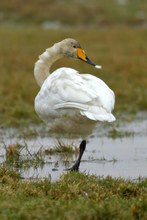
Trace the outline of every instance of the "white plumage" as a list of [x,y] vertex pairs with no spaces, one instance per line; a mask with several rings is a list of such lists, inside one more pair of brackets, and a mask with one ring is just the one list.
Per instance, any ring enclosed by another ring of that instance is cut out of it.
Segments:
[[65,56],[67,57],[78,58],[98,68],[100,67],[90,61],[86,54],[81,48],[80,44],[73,39],[66,39],[58,43],[57,43],[43,53],[35,64],[34,74],[37,82],[41,88],[38,94],[35,99],[35,109],[40,118],[47,124],[51,132],[60,135],[68,136],[70,137],[75,135],[80,137],[84,137],[90,134],[98,121],[106,121],[111,122],[115,120],[115,118],[111,112],[114,108],[115,98],[113,91],[100,79],[92,75],[88,74],[79,74],[79,72],[73,69],[64,67],[56,70],[51,74],[49,73],[49,69],[56,60],[61,58]]

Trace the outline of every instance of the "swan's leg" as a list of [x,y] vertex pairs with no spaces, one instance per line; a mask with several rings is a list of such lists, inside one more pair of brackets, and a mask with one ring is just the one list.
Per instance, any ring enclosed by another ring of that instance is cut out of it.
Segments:
[[86,146],[86,141],[84,140],[82,140],[81,144],[80,142],[79,151],[80,149],[78,158],[75,163],[70,169],[72,171],[78,171],[79,169],[80,164],[82,156],[85,150]]

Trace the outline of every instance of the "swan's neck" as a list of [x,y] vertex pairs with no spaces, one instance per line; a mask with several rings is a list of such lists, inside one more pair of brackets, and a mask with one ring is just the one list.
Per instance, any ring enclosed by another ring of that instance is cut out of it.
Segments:
[[41,87],[46,78],[49,76],[50,72],[50,68],[55,61],[63,57],[63,55],[64,54],[60,53],[60,48],[58,43],[56,44],[54,44],[54,46],[50,48],[46,49],[46,51],[42,54],[39,56],[39,60],[35,63],[34,72],[34,74],[37,84]]

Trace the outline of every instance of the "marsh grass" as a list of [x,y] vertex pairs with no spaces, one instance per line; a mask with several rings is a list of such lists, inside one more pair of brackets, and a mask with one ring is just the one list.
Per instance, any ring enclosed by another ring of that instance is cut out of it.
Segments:
[[22,146],[19,144],[12,144],[7,147],[4,144],[5,152],[6,152],[5,155],[6,160],[3,163],[3,165],[5,165],[9,167],[13,167],[16,170],[20,170],[20,172],[23,170],[27,169],[31,167],[35,169],[38,167],[43,167],[43,166],[45,163],[44,155],[43,152],[42,147],[35,153],[32,154],[29,150],[27,145]]
[[73,220],[80,219],[86,219],[90,220],[95,219],[130,219],[128,220],[140,219],[145,220],[147,212],[147,180],[138,180],[134,183],[128,180],[124,180],[120,178],[116,179],[109,177],[103,178],[74,172],[64,175],[56,182],[51,183],[48,179],[33,181],[22,181],[18,173],[11,170],[12,169],[1,165],[0,170],[0,178],[0,218],[3,219],[63,219],[69,219]]
[[45,150],[45,154],[48,154],[46,155],[51,154],[51,155],[54,154],[60,153],[65,154],[63,153],[69,154],[73,154],[73,153],[77,154],[79,152],[79,148],[78,147],[73,144],[75,143],[67,144],[65,142],[58,140],[57,139],[57,144],[56,142],[55,146]]
[[7,147],[4,143],[3,145],[5,150],[5,156],[4,154],[5,161],[1,164],[8,166],[8,167],[12,167],[16,170],[19,170],[20,172],[21,173],[30,168],[37,169],[38,167],[42,168],[45,164],[49,163],[53,164],[54,162],[54,166],[55,170],[59,165],[59,163],[58,159],[55,160],[57,161],[52,162],[51,158],[53,157],[51,156],[59,156],[56,158],[61,158],[60,159],[65,167],[69,168],[70,163],[68,159],[73,157],[73,153],[74,154],[76,158],[80,149],[77,147],[72,143],[69,145],[66,144],[61,142],[62,141],[57,141],[56,145],[45,150],[43,146],[39,148],[36,152],[32,153],[28,148],[28,146],[25,142],[24,145],[17,144],[11,144]]

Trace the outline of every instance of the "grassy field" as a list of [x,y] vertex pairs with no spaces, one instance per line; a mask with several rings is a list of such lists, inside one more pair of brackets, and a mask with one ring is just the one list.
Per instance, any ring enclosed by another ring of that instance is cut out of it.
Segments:
[[110,177],[105,178],[105,179],[78,173],[69,173],[61,177],[57,182],[53,183],[46,179],[45,180],[29,181],[22,181],[18,173],[7,167],[3,166],[0,170],[0,219],[6,220],[7,219],[15,220],[24,219],[41,219],[45,220],[50,219],[80,220],[85,219],[90,220],[97,219],[102,220],[107,219],[138,220],[145,220],[147,213],[147,181],[139,180],[135,183],[121,179],[113,179]]

